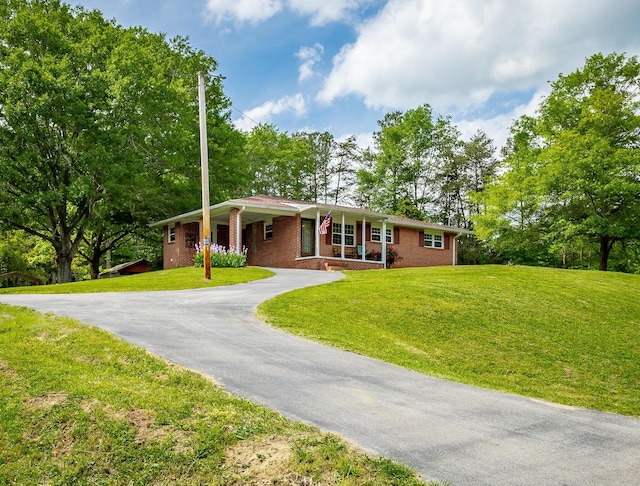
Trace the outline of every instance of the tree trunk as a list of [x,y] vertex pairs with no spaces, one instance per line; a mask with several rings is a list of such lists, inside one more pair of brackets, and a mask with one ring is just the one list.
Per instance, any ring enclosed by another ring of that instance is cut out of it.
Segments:
[[73,257],[68,254],[62,254],[58,253],[56,256],[57,272],[56,278],[58,283],[64,283],[71,282],[72,278],[72,273],[71,268]]
[[88,261],[90,264],[90,273],[91,279],[97,279],[99,275],[100,271],[100,261],[103,254],[106,250],[102,248],[103,234],[100,232],[91,246],[91,250],[92,252]]
[[72,281],[72,273],[71,268],[73,260],[77,252],[79,242],[82,236],[82,228],[77,232],[80,233],[75,240],[72,239],[70,234],[66,230],[61,232],[61,233],[53,244],[56,254],[55,258],[57,269],[57,273],[56,277],[57,283],[66,283]]
[[90,271],[91,279],[96,279],[99,277],[100,269],[100,260],[102,255],[99,250],[97,251],[94,250],[90,262]]
[[609,236],[600,236],[600,262],[599,271],[607,271],[608,267],[608,260],[610,251],[612,246],[610,240]]

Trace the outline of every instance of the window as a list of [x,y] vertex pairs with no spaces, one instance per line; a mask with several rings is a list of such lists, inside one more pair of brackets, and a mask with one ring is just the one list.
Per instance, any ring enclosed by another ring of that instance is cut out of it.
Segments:
[[168,234],[167,239],[168,243],[172,243],[175,242],[176,235],[175,232],[175,226],[173,227],[169,227],[168,230]]
[[[371,230],[371,241],[377,242],[381,242],[381,232],[382,234],[381,228],[377,227],[372,227]],[[393,234],[392,229],[386,228],[386,242],[389,243],[393,243]]]
[[[345,246],[355,246],[355,226],[352,224],[345,224],[344,241]],[[342,245],[342,227],[341,223],[333,223],[332,228],[332,243],[335,245]]]
[[264,235],[264,239],[271,239],[273,236],[273,224],[266,224],[264,227],[264,231],[265,231]]
[[430,234],[424,233],[424,246],[426,247],[442,249],[443,247],[443,235],[434,234]]

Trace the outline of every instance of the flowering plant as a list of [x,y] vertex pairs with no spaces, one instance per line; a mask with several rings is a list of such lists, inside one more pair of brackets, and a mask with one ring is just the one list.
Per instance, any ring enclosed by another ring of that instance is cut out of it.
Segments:
[[[232,244],[227,251],[226,247],[216,244],[212,244],[210,250],[211,267],[226,268],[238,268],[246,265],[246,262],[248,249],[243,246],[242,252],[238,253]],[[204,267],[204,245],[198,242],[195,246],[196,252],[194,256],[194,267]]]
[[398,253],[396,249],[392,246],[387,246],[387,267],[391,267],[395,262],[403,260],[402,259],[402,258]]
[[[403,258],[399,255],[397,251],[393,246],[389,245],[386,250],[386,254],[387,267],[391,267],[394,263],[402,260]],[[372,261],[381,261],[381,252],[375,251],[371,251],[366,254],[366,259]]]

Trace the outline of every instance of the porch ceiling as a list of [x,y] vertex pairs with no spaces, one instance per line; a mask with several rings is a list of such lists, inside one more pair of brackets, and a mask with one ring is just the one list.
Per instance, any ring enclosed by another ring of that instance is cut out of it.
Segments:
[[[242,225],[251,224],[255,222],[279,216],[295,216],[296,212],[295,210],[270,210],[250,208],[247,208],[241,213]],[[228,207],[223,210],[211,212],[211,219],[212,223],[221,224],[229,224],[229,215],[230,211]]]

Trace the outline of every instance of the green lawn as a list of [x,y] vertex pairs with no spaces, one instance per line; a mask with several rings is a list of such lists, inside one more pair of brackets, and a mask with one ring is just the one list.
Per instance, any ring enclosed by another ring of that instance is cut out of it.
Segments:
[[294,291],[267,302],[259,308],[259,315],[273,325],[294,333],[428,374],[479,386],[540,398],[564,404],[640,416],[640,275],[540,268],[496,266],[460,266],[373,271],[348,271],[345,279],[325,286]]
[[286,420],[275,412],[231,396],[202,376],[167,363],[107,333],[67,318],[61,318],[0,304],[0,484],[41,485],[97,484],[112,485],[224,485],[233,484],[422,485],[411,470],[383,458],[373,458],[355,451],[342,440],[308,426]]
[[273,275],[271,271],[256,267],[228,268],[211,268],[211,281],[204,279],[204,268],[185,267],[174,269],[157,271],[122,277],[90,280],[73,283],[39,286],[31,286],[0,289],[0,293],[40,293],[53,294],[137,291],[176,290],[231,285],[269,277]]

